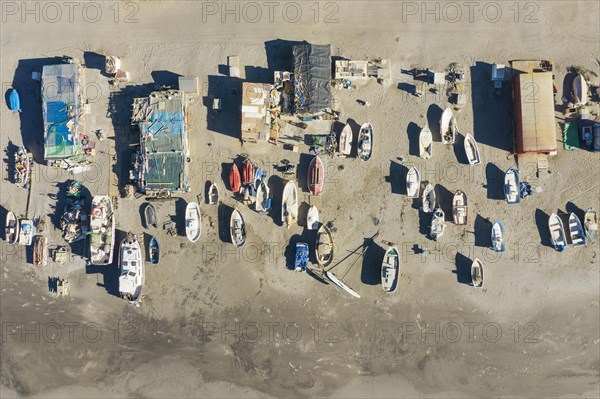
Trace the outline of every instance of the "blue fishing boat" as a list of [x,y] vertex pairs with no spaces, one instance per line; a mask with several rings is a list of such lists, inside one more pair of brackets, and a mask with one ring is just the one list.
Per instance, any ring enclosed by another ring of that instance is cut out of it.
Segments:
[[151,264],[158,264],[160,260],[160,246],[156,238],[156,237],[153,236],[150,241],[149,246],[149,250],[150,260]]
[[295,271],[300,272],[305,271],[307,267],[308,263],[309,251],[307,243],[298,243],[296,244],[295,267]]
[[17,112],[21,112],[20,99],[20,97],[16,89],[12,88],[9,94],[9,109],[12,111]]

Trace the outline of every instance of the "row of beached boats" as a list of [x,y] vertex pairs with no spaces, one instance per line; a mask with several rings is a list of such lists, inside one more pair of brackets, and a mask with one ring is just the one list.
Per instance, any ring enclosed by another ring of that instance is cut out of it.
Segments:
[[[454,145],[458,131],[458,125],[455,116],[450,108],[446,108],[442,114],[440,121],[440,133],[443,144]],[[419,136],[419,156],[424,159],[430,159],[433,154],[433,137],[430,128],[426,125],[421,130]],[[473,166],[481,163],[481,159],[478,145],[474,138],[471,134],[466,134],[464,141],[464,150],[469,164]]]
[[[572,212],[568,213],[566,220],[567,224],[566,228],[560,215],[553,213],[550,215],[548,224],[549,228],[551,241],[553,246],[557,251],[562,252],[567,246],[569,242],[575,247],[581,247],[586,245],[588,241],[593,242],[597,240],[598,236],[598,218],[597,211],[593,208],[588,208],[585,214],[583,226],[577,215]],[[569,241],[566,240],[568,236]]]
[[[367,122],[362,124],[359,130],[357,142],[357,157],[361,160],[365,162],[369,161],[372,157],[373,151],[373,127],[371,123]],[[347,157],[351,155],[353,146],[354,133],[350,124],[346,124],[342,130],[338,141],[339,145],[339,153]]]

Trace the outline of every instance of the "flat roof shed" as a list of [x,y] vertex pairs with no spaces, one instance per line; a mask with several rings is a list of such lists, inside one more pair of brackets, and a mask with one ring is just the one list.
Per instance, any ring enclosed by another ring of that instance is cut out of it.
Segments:
[[556,129],[552,76],[551,72],[518,73],[513,79],[513,83],[516,142],[516,150],[518,154],[534,153],[555,154],[557,150]]

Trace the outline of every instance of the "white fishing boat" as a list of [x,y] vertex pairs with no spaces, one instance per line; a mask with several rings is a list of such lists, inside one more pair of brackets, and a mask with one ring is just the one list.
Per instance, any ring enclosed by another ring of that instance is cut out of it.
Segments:
[[432,132],[426,124],[421,130],[419,137],[419,154],[421,158],[426,159],[430,159],[432,156],[432,141],[433,143]]
[[232,213],[230,219],[230,234],[231,240],[234,245],[239,248],[245,244],[246,240],[246,227],[244,219],[240,211],[236,207]]
[[381,280],[382,286],[384,291],[388,293],[392,293],[396,290],[400,273],[400,259],[398,249],[395,247],[390,247],[386,252],[382,264],[381,276]]
[[357,298],[360,298],[360,295],[355,291],[340,280],[331,272],[326,270],[325,274],[328,278],[331,281],[340,288],[342,289],[351,295]]
[[330,265],[333,259],[334,251],[333,238],[330,230],[326,225],[322,225],[317,234],[316,242],[315,247],[316,256],[318,264],[322,267],[326,267]]
[[11,211],[9,211],[6,216],[5,227],[5,239],[8,244],[12,245],[18,242],[19,236],[19,221],[15,213]]
[[406,180],[407,196],[411,198],[418,198],[419,196],[421,179],[420,181],[420,173],[416,167],[413,167],[408,171]]
[[269,207],[268,203],[269,197],[269,193],[270,191],[267,183],[263,180],[261,180],[256,193],[255,210],[260,213],[267,212]]
[[588,208],[585,214],[584,223],[586,234],[587,241],[591,242],[595,242],[598,238],[598,222],[597,211],[593,208]]
[[132,233],[128,233],[127,237],[122,241],[119,254],[119,290],[120,294],[123,298],[131,303],[137,303],[141,298],[145,277],[143,253],[136,235]]
[[569,231],[571,243],[575,247],[586,246],[586,239],[583,227],[579,219],[575,213],[569,213]]
[[423,192],[422,199],[422,204],[423,202],[422,208],[423,212],[428,213],[432,213],[435,207],[436,203],[436,197],[434,187],[428,183],[425,188]]
[[472,135],[466,134],[464,142],[464,147],[466,155],[470,165],[478,165],[481,161],[477,142],[475,140]]
[[491,233],[492,249],[496,252],[503,252],[506,250],[505,233],[503,224],[500,220],[496,220],[492,227]]
[[441,208],[434,209],[432,220],[430,231],[430,235],[433,240],[436,240],[442,236],[445,230],[446,225],[445,222],[445,214]]
[[208,197],[209,201],[209,205],[217,205],[219,200],[219,190],[216,184],[212,183],[209,189]]
[[298,214],[298,200],[297,187],[295,181],[289,181],[285,186],[283,191],[282,202],[282,222],[289,228],[297,222]]
[[34,225],[32,220],[28,219],[20,219],[19,224],[20,226],[18,238],[18,243],[21,245],[28,246],[32,244],[33,238],[36,233],[36,229]]
[[457,190],[454,195],[453,198],[452,206],[453,220],[456,225],[466,225],[468,220],[468,216],[467,197],[465,193],[461,190]]
[[185,219],[186,237],[193,243],[197,242],[201,235],[201,214],[200,209],[198,204],[194,202],[191,202],[186,205]]
[[367,122],[361,126],[358,138],[358,156],[362,161],[366,161],[370,160],[372,156],[373,147],[373,126]]
[[307,229],[310,230],[317,230],[319,227],[319,213],[317,208],[315,205],[311,205],[307,213]]
[[339,145],[339,152],[346,156],[350,156],[352,148],[353,138],[353,133],[350,124],[346,124],[341,133],[340,132]]
[[510,204],[520,204],[519,179],[519,175],[517,169],[511,167],[506,171],[504,178],[504,190],[506,201]]
[[440,132],[443,144],[454,144],[456,136],[458,129],[457,123],[454,115],[451,109],[447,107],[442,114],[440,121]]
[[563,223],[559,216],[555,213],[551,213],[549,220],[549,227],[552,243],[555,249],[560,252],[563,251],[567,244]]
[[589,101],[588,92],[588,85],[584,77],[580,73],[573,79],[573,103],[576,105],[585,105]]
[[471,269],[471,277],[473,286],[477,288],[483,288],[484,284],[483,264],[482,263],[479,259],[475,259],[472,264]]
[[90,219],[90,263],[94,265],[104,265],[111,264],[113,260],[113,254],[115,235],[115,219],[113,213],[113,207],[112,202],[109,196],[103,195],[93,197]]

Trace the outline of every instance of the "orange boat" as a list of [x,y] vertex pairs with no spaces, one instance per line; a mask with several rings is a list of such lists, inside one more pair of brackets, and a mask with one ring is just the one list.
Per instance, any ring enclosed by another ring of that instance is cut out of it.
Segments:
[[229,179],[230,187],[232,192],[236,193],[240,192],[241,186],[241,179],[238,167],[234,162],[233,164],[229,174]]
[[254,177],[254,173],[253,166],[250,160],[246,159],[244,162],[243,175],[243,185],[249,185],[253,183]]
[[309,166],[307,181],[308,187],[311,194],[316,196],[321,195],[323,189],[324,181],[324,166],[321,160],[318,156],[315,156],[311,162]]

